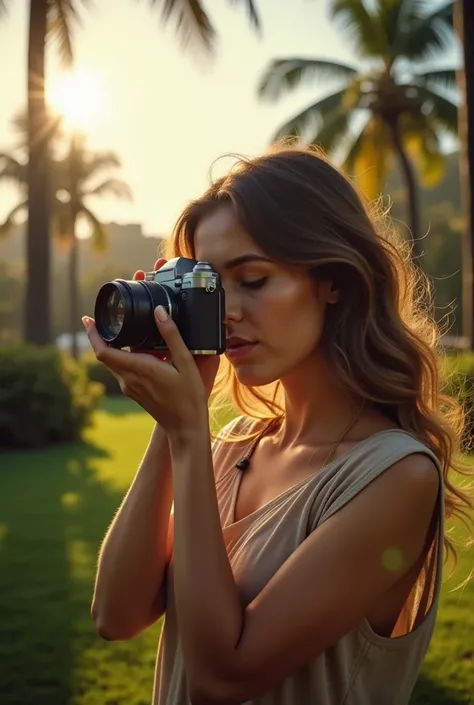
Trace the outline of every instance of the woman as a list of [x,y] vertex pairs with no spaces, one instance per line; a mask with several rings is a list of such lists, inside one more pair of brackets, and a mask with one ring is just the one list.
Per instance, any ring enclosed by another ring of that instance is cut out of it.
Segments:
[[[171,240],[169,254],[209,261],[220,274],[226,294],[227,352],[215,383],[219,359],[191,357],[174,324],[158,307],[155,321],[169,348],[172,365],[151,356],[110,349],[99,337],[91,318],[84,321],[96,356],[117,376],[126,395],[137,401],[158,422],[141,466],[101,548],[92,612],[100,635],[107,639],[130,639],[166,613],[157,662],[154,702],[163,705],[249,703],[267,705],[401,705],[408,702],[434,629],[442,574],[445,515],[458,514],[470,500],[450,482],[462,429],[456,402],[440,395],[433,323],[414,296],[415,270],[394,234],[380,233],[351,184],[322,157],[308,150],[281,149],[257,159],[245,161],[184,210]],[[229,391],[241,415],[211,444],[208,399],[212,390]]]

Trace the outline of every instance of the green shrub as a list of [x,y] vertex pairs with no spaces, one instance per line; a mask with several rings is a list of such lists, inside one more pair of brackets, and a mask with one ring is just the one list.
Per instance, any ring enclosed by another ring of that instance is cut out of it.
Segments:
[[87,426],[103,392],[103,387],[99,384],[90,382],[82,366],[56,348],[17,344],[0,349],[0,446],[4,448],[31,448],[59,442],[78,440],[83,429]]
[[472,445],[474,438],[474,351],[462,351],[458,352],[448,352],[443,364],[447,366],[448,382],[445,392],[455,397],[463,406],[465,413],[466,424],[465,435],[466,442]]
[[93,382],[101,383],[104,387],[104,391],[107,396],[114,396],[123,395],[119,384],[117,380],[109,370],[101,363],[96,359],[95,355],[92,353],[87,353],[82,356],[82,363],[86,371],[88,378]]

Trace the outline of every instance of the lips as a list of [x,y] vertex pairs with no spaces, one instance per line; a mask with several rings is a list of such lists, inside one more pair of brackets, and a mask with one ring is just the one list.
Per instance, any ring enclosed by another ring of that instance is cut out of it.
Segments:
[[247,345],[251,345],[255,344],[255,341],[252,341],[238,337],[234,336],[229,336],[231,337],[227,338],[226,343],[228,348],[236,348],[241,347]]
[[233,336],[232,336],[227,339],[226,344],[226,355],[231,359],[236,360],[241,358],[245,356],[253,350],[257,344],[256,342]]

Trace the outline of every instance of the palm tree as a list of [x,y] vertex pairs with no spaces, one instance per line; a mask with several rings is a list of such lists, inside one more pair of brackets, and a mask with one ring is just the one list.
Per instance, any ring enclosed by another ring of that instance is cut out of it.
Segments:
[[[110,176],[111,172],[121,167],[119,159],[114,153],[109,151],[94,152],[88,150],[84,141],[76,134],[72,140],[68,154],[61,159],[52,159],[51,182],[52,186],[49,198],[53,233],[62,246],[69,246],[69,270],[70,320],[72,340],[72,354],[77,357],[77,332],[79,321],[77,241],[76,236],[76,221],[81,218],[88,223],[91,234],[91,245],[96,252],[103,252],[107,249],[108,241],[107,230],[89,206],[89,200],[93,197],[112,195],[118,198],[131,199],[131,191],[124,182]],[[27,163],[10,154],[0,154],[0,180],[10,180],[18,184],[26,197],[27,189]],[[9,233],[18,215],[28,210],[28,199],[24,198],[10,212],[4,223],[0,225],[0,237]]]
[[455,4],[457,29],[461,38],[463,46],[463,67],[459,72],[459,81],[460,91],[463,98],[461,104],[459,126],[461,148],[460,152],[460,167],[461,185],[466,219],[463,240],[462,274],[463,284],[462,302],[463,334],[472,350],[474,346],[474,207],[474,6],[471,0],[458,0]]
[[[73,57],[71,38],[71,28],[79,22],[78,4],[71,0],[29,0],[28,74],[27,90],[28,102],[28,134],[29,156],[27,164],[28,214],[26,259],[27,265],[25,311],[25,338],[29,343],[48,344],[51,338],[50,303],[50,236],[49,187],[50,169],[48,148],[50,131],[45,100],[45,56],[47,43],[54,41],[59,48],[60,56],[66,66],[71,65]],[[206,49],[212,48],[216,32],[201,0],[151,0],[160,10],[163,23],[174,22],[184,44],[195,38]],[[243,2],[246,7],[252,24],[259,29],[259,18],[253,0],[227,0],[232,3]],[[6,13],[7,0],[0,0],[0,16]]]
[[344,166],[356,179],[369,198],[373,198],[380,192],[384,178],[392,164],[392,157],[396,154],[405,181],[414,257],[419,261],[421,253],[417,189],[412,159],[416,159],[422,178],[427,185],[433,185],[443,174],[444,161],[440,148],[440,137],[443,132],[457,133],[457,107],[449,95],[455,89],[456,73],[453,68],[424,70],[418,68],[420,62],[443,52],[454,39],[452,3],[429,13],[424,10],[430,5],[419,0],[380,0],[370,6],[362,0],[330,0],[331,17],[341,22],[361,61],[361,67],[311,58],[287,58],[274,60],[266,70],[259,85],[259,96],[273,100],[307,82],[317,79],[338,81],[343,84],[338,90],[312,104],[281,127],[273,139],[289,135],[297,136],[306,143],[317,144],[330,153],[340,149],[344,152]]

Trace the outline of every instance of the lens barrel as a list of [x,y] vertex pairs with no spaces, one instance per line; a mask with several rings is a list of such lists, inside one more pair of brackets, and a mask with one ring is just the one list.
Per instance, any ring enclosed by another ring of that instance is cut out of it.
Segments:
[[120,348],[127,347],[147,347],[154,348],[164,344],[163,338],[158,332],[154,319],[154,309],[161,304],[172,318],[173,317],[172,292],[167,287],[155,282],[116,279],[103,285],[98,292],[95,307],[95,320],[98,332],[103,339],[114,347]]

